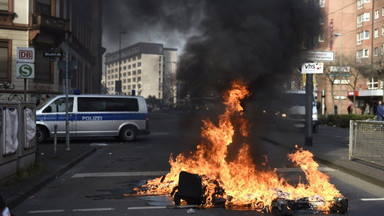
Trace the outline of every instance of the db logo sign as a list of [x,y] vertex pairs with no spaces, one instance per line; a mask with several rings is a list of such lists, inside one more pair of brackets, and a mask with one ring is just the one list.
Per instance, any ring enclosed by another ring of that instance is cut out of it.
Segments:
[[34,78],[34,64],[26,63],[18,63],[17,66],[17,78]]
[[35,57],[35,52],[34,48],[21,47],[17,47],[17,62],[23,62],[30,63],[34,63]]

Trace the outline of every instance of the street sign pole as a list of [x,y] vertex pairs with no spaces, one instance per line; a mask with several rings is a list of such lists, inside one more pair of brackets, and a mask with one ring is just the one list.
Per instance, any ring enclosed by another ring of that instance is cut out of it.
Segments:
[[68,33],[69,35],[68,31],[65,36],[65,40],[64,44],[65,48],[65,93],[66,97],[65,98],[66,104],[65,108],[66,112],[66,125],[65,123],[66,131],[66,151],[71,151],[70,147],[69,130],[68,104],[68,66],[69,68],[68,61]]
[[27,84],[27,80],[28,79],[24,78],[24,102],[28,101],[26,100],[27,96],[27,92],[26,88]]

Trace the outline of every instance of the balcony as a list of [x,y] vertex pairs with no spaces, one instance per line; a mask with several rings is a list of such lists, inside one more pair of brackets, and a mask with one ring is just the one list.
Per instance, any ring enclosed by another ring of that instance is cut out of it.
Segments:
[[60,18],[44,15],[43,14],[39,15],[34,14],[33,16],[32,14],[32,26],[41,30],[53,32],[63,33],[69,29],[69,21]]
[[60,44],[65,38],[65,33],[68,32],[69,26],[69,21],[64,19],[59,18],[41,14],[37,15],[35,14],[31,16],[31,20],[30,41],[31,44],[46,44],[52,46],[56,46]]

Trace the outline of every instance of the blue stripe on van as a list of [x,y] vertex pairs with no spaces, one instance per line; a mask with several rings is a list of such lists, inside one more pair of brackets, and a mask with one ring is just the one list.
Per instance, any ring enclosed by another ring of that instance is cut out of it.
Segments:
[[[72,114],[72,119],[69,115],[69,120],[71,121],[75,120],[74,116],[76,116],[76,121],[98,121],[129,120],[145,120],[147,115],[146,113],[96,113],[82,114],[78,113],[80,114]],[[36,116],[36,120],[39,121],[65,121],[67,115],[63,114],[40,114]]]

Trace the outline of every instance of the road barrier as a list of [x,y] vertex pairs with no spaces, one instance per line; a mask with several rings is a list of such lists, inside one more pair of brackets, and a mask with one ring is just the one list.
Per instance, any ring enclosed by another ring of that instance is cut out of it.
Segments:
[[26,168],[33,164],[35,160],[36,144],[36,108],[34,103],[18,102],[0,102],[0,180],[1,180],[14,174],[18,171]]
[[370,163],[382,166],[384,166],[384,121],[377,121],[369,120],[371,121],[355,120],[351,120],[350,123],[349,148],[349,160],[358,159]]

